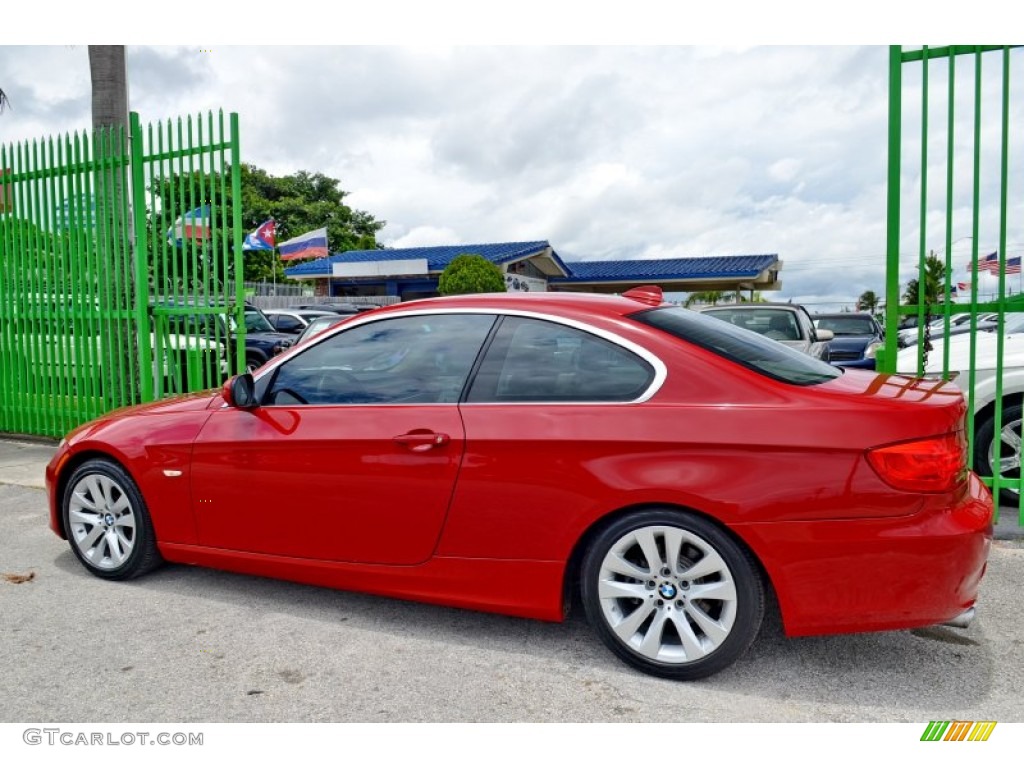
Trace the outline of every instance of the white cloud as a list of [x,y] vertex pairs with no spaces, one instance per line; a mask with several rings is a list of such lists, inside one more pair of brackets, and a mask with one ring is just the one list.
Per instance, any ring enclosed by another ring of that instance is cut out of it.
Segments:
[[[776,253],[784,260],[782,297],[800,301],[849,303],[864,290],[884,291],[888,49],[884,47],[625,47],[573,46],[547,47],[203,46],[129,47],[130,97],[145,121],[218,108],[240,112],[242,158],[275,173],[314,170],[339,178],[350,204],[388,222],[380,238],[393,247],[545,238],[566,258],[615,258]],[[0,144],[89,126],[88,67],[85,46],[0,48],[0,70],[14,109],[0,117]],[[914,210],[914,170],[909,168],[904,209]],[[908,227],[902,246],[912,258],[918,247],[916,233]],[[932,223],[928,242],[943,243],[944,233]],[[993,188],[993,175],[986,169],[984,193]],[[929,186],[942,183],[941,169],[935,169]]]

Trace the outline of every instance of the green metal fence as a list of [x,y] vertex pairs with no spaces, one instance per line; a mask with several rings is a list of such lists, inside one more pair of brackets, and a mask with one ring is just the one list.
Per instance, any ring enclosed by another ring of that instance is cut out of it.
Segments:
[[[965,392],[969,413],[967,429],[972,467],[981,474],[1003,505],[1013,505],[1024,525],[1020,472],[1024,349],[1021,336],[1013,333],[1024,316],[1024,293],[1021,281],[1021,257],[1024,252],[1024,179],[1021,165],[1024,137],[1019,121],[1024,102],[1021,79],[1024,49],[1017,46],[953,46],[906,49],[896,45],[890,48],[890,85],[886,315],[886,348],[879,367],[886,372],[912,373],[954,380]],[[908,318],[920,328],[915,341],[901,351],[898,345],[900,320]]]
[[129,132],[113,129],[0,146],[0,432],[54,437],[115,407],[147,401],[166,394],[214,386],[244,363],[244,329],[241,291],[228,293],[226,278],[241,270],[241,213],[229,201],[241,198],[237,116],[218,115],[144,127],[133,113]]

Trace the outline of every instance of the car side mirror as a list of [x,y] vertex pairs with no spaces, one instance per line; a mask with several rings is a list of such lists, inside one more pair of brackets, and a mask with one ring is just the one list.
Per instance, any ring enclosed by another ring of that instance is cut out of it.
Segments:
[[222,389],[222,395],[226,403],[231,407],[243,409],[255,408],[258,404],[256,400],[254,380],[251,373],[246,372],[232,377],[225,382]]
[[823,342],[829,341],[833,340],[835,335],[833,331],[828,329],[820,329],[816,331],[817,340]]

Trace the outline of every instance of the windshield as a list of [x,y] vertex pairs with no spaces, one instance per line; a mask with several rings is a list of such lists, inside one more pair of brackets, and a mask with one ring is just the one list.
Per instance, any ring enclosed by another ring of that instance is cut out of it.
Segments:
[[167,319],[168,329],[174,333],[211,338],[223,338],[236,329],[235,319],[231,315],[216,313],[209,314],[169,315]]
[[244,314],[246,333],[276,332],[274,328],[260,311],[256,310],[245,310]]
[[833,331],[836,336],[870,336],[876,333],[875,326],[869,318],[853,316],[847,317],[824,317],[814,318],[815,326],[820,329]]
[[819,384],[842,375],[842,370],[784,345],[767,339],[761,335],[719,320],[706,313],[700,313],[676,307],[662,307],[630,316],[636,321],[659,329],[688,342],[692,343],[757,372],[786,383],[801,385]]
[[344,317],[336,315],[325,315],[316,317],[310,320],[308,326],[304,329],[299,338],[300,341],[304,340],[317,333],[327,328],[340,321]]
[[1010,334],[1024,332],[1024,313],[1013,312],[1015,313],[1007,313],[1004,317],[1004,333]]

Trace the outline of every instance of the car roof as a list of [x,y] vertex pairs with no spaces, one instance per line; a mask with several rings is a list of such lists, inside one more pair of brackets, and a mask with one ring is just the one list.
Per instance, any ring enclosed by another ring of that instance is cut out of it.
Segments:
[[668,303],[652,303],[634,298],[601,294],[562,292],[528,293],[500,293],[471,294],[423,299],[391,305],[374,312],[405,311],[421,309],[462,308],[466,309],[483,308],[498,310],[523,310],[597,314],[608,316],[624,316],[658,306],[676,306]]
[[841,312],[839,313],[814,313],[813,318],[847,318],[851,317],[875,319],[870,313],[860,312]]
[[787,309],[793,311],[806,310],[802,305],[785,302],[747,302],[745,303],[719,304],[709,307],[704,307],[699,310],[703,312],[715,310],[758,309],[760,308],[783,309]]

